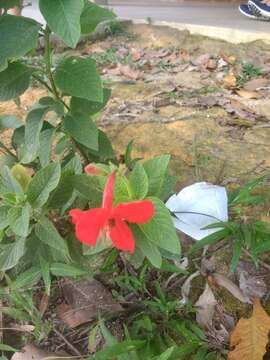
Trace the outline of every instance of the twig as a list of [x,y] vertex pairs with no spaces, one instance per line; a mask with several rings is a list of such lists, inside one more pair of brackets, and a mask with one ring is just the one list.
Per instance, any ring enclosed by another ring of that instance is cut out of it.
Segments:
[[61,338],[65,343],[77,356],[82,357],[82,354],[68,341],[64,335],[60,333],[57,329],[52,330],[57,334],[57,336]]

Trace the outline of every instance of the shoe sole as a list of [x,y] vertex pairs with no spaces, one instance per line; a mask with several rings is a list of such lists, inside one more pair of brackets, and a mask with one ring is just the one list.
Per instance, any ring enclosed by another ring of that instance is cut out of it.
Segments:
[[260,13],[263,19],[266,20],[270,20],[270,12],[264,10],[259,8],[252,0],[250,0],[249,3],[249,5],[255,8],[258,13]]

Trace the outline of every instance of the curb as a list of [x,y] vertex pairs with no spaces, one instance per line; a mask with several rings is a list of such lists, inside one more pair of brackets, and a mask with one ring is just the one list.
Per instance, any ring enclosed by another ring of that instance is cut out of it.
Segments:
[[[188,30],[191,34],[200,35],[208,37],[215,39],[223,40],[234,44],[247,43],[260,40],[264,42],[268,45],[270,45],[270,32],[260,32],[248,31],[236,29],[221,27],[210,26],[202,25],[197,25],[185,23],[179,23],[163,21],[156,21],[154,20],[152,24],[154,26],[165,26],[176,29],[181,31]],[[147,20],[131,20],[135,24],[148,24]],[[127,20],[126,18],[122,20]]]

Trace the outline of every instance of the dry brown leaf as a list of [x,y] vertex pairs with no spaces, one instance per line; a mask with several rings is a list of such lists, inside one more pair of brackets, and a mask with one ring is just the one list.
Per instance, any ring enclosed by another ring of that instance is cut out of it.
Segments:
[[237,324],[231,335],[230,340],[230,345],[233,350],[229,352],[228,356],[228,360],[262,360],[266,352],[266,348],[268,341],[268,334],[270,330],[270,318],[261,305],[259,299],[256,299],[254,303],[253,314],[249,319],[245,319],[241,318]]
[[244,295],[237,285],[235,284],[229,279],[223,275],[222,274],[214,273],[212,276],[215,282],[215,283],[224,288],[232,294],[235,298],[244,303],[250,303],[250,300],[245,296]]
[[133,80],[137,80],[143,77],[143,75],[141,71],[136,70],[132,69],[129,65],[126,65],[118,64],[118,69],[120,73],[121,74],[126,77]]
[[132,47],[130,51],[132,59],[132,60],[136,62],[137,61],[141,59],[142,55],[142,51],[138,49],[133,48]]
[[207,66],[207,65],[209,61],[211,56],[209,55],[211,54],[203,54],[199,56],[191,61],[192,65],[197,66]]
[[217,302],[211,289],[208,284],[207,282],[205,288],[205,289],[197,301],[194,305],[194,306],[197,310],[196,315],[196,320],[199,325],[204,328],[209,328],[211,327],[214,314],[216,305],[217,305]]
[[73,328],[97,318],[99,313],[111,313],[109,314],[120,312],[122,309],[121,305],[115,302],[110,292],[98,281],[94,279],[86,279],[88,280],[74,281],[68,280],[63,285],[63,292],[66,302],[66,303],[57,306],[57,311],[58,317],[66,323],[69,327]]
[[61,352],[61,354],[50,353],[46,351],[39,348],[32,344],[28,344],[24,346],[20,352],[16,352],[11,358],[11,360],[39,360],[50,359],[54,360],[66,358],[64,359],[67,360],[72,359],[72,357],[67,357],[67,353]]
[[200,272],[198,271],[196,271],[187,278],[181,288],[181,292],[182,298],[180,302],[183,304],[186,304],[189,300],[189,295],[191,287],[191,281],[196,277],[200,275]]
[[227,74],[229,75],[225,75],[223,79],[223,83],[224,87],[228,89],[235,88],[237,84],[237,80],[234,74]]
[[240,96],[246,99],[255,99],[259,98],[259,96],[258,92],[254,91],[252,91],[244,89],[239,89],[241,90],[236,90],[236,93]]
[[259,117],[259,115],[251,108],[247,106],[241,102],[237,100],[233,99],[231,99],[229,103],[225,103],[223,107],[227,112],[236,116],[241,119],[251,120],[254,121],[258,119]]
[[208,64],[207,62],[206,68],[210,70],[215,70],[217,67],[217,61],[214,59],[209,59]]
[[236,57],[231,55],[229,56],[228,56],[224,54],[221,55],[221,56],[223,60],[229,64],[233,65],[233,63],[234,65],[236,61]]
[[260,88],[262,88],[268,86],[270,82],[269,81],[268,79],[262,78],[257,78],[249,81],[244,85],[244,89],[250,91],[254,91]]

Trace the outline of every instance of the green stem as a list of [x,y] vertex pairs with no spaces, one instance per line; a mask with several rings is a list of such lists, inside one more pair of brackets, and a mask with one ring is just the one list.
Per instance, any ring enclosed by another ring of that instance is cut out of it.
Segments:
[[59,100],[61,100],[56,87],[51,69],[51,58],[50,39],[50,30],[47,25],[44,36],[45,44],[45,48],[44,57],[46,69],[46,73],[50,82],[51,87],[53,95]]
[[45,81],[37,75],[35,74],[33,74],[32,77],[39,82],[44,86],[52,93],[53,93],[53,91],[51,87],[45,82],[47,81]]
[[[32,76],[39,82],[44,86],[52,93],[54,94],[53,89],[45,82],[47,81],[45,81],[37,75],[33,74]],[[65,107],[68,111],[70,110],[69,106],[59,97],[60,98],[57,98]]]

